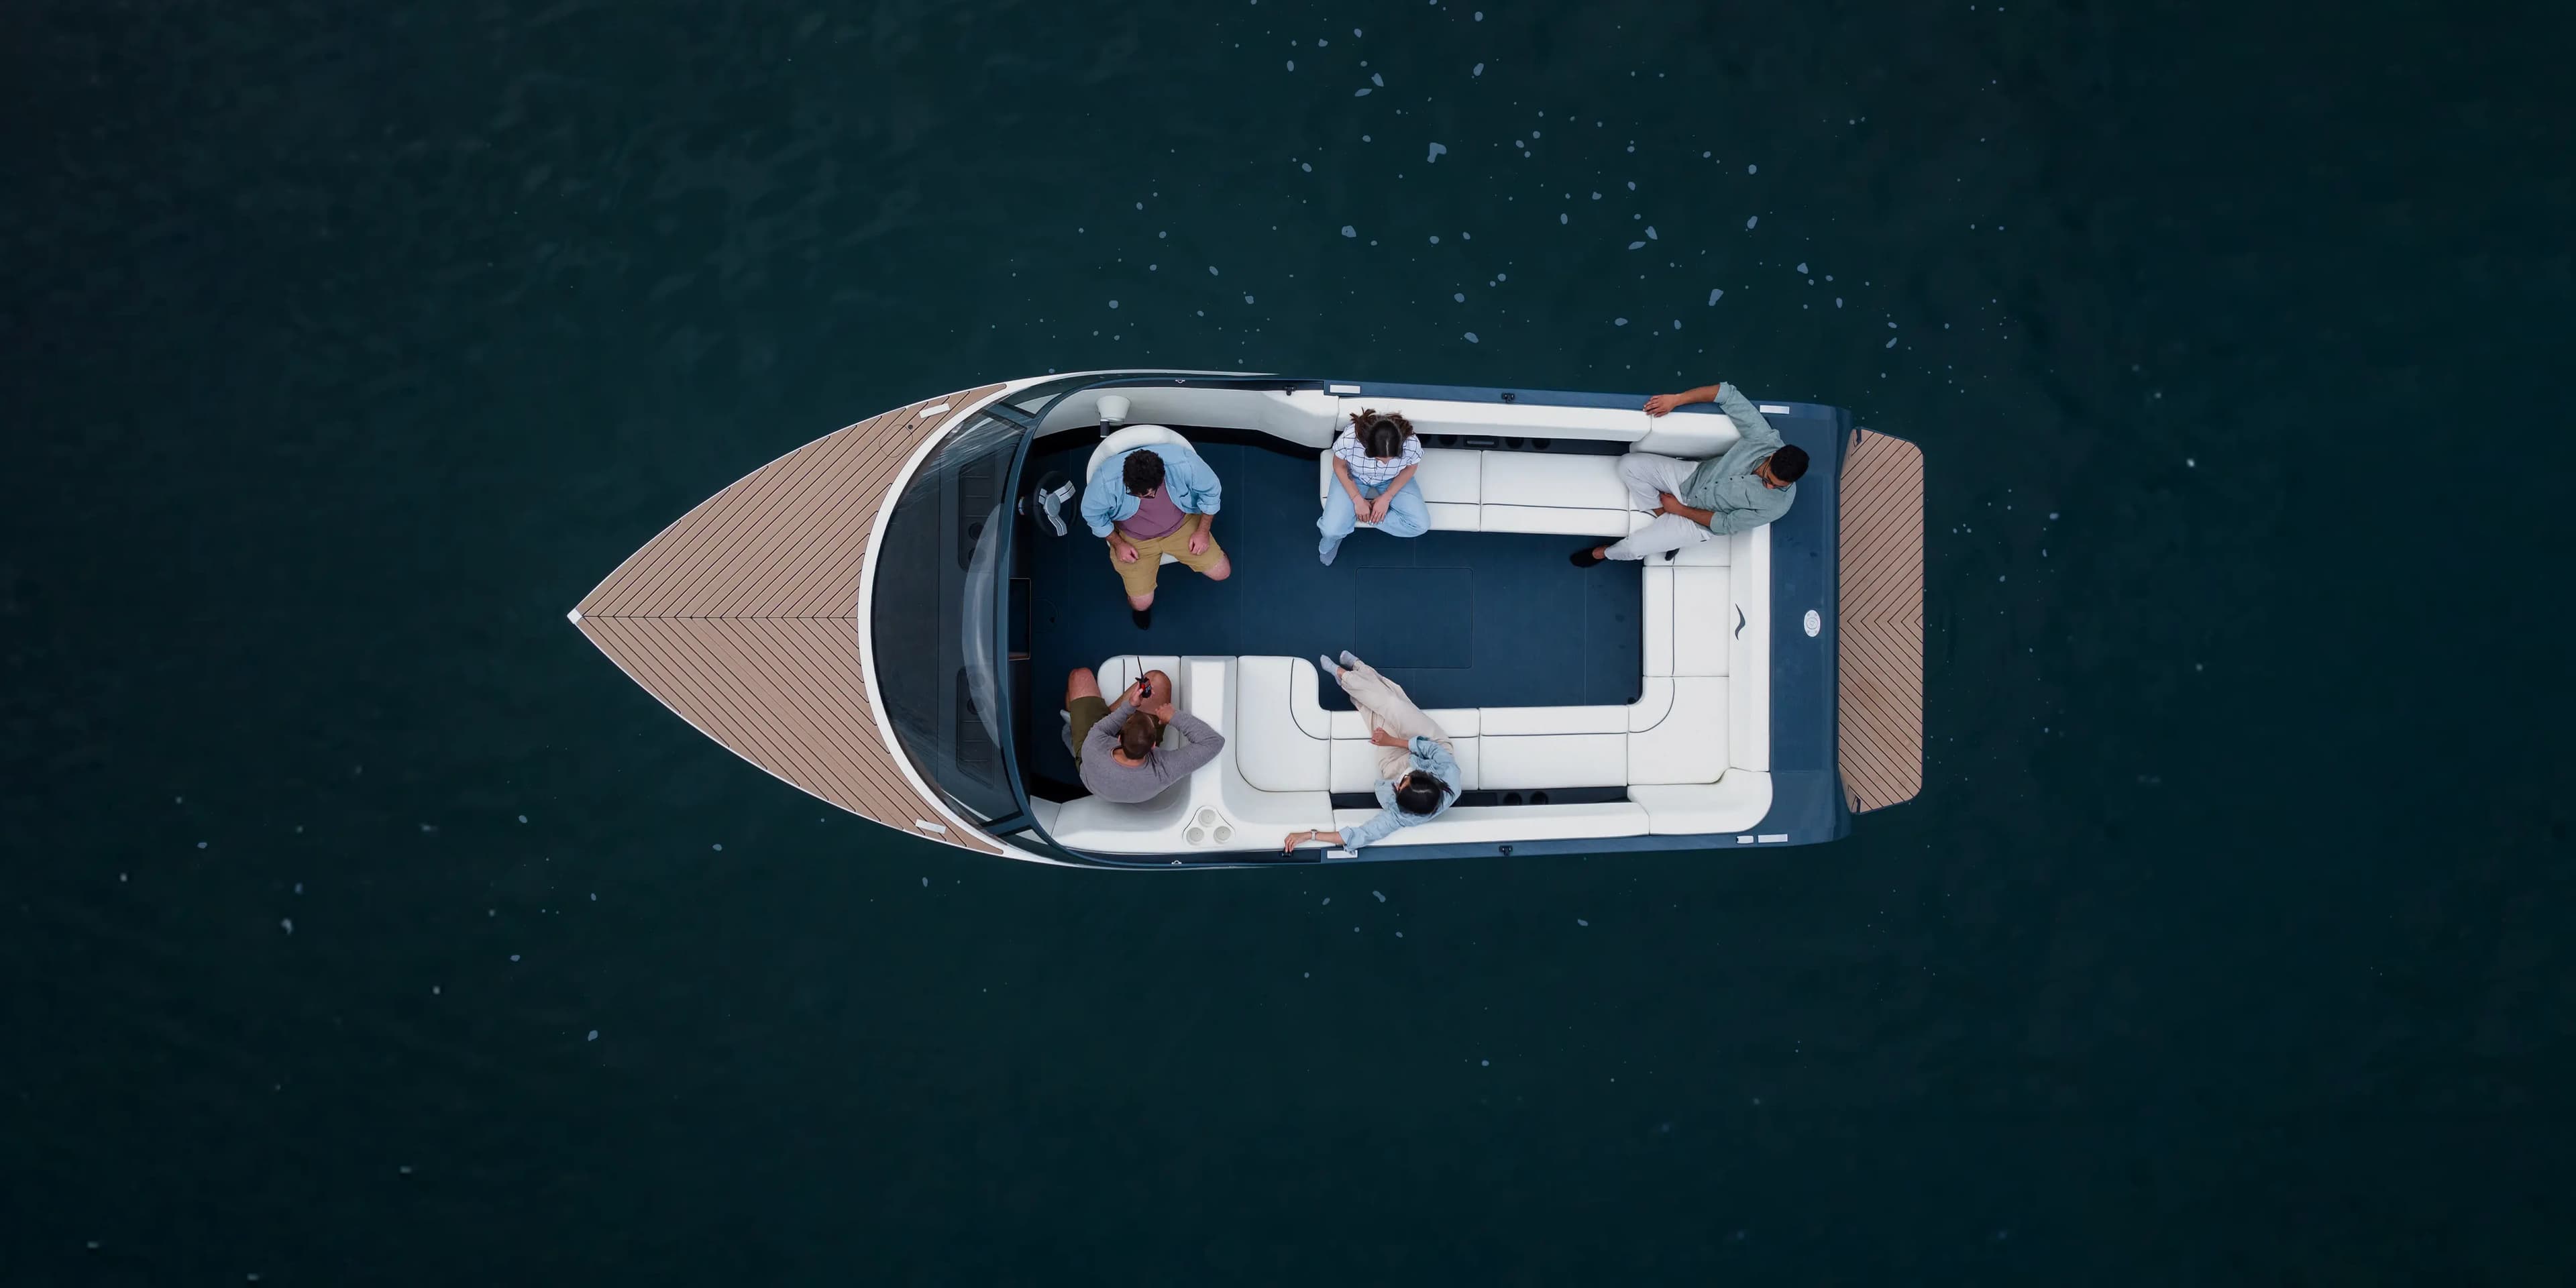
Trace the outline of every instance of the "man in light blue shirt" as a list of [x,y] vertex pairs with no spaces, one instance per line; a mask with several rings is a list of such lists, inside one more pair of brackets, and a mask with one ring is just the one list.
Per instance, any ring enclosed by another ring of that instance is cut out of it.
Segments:
[[1211,467],[1186,443],[1153,443],[1106,457],[1087,482],[1079,509],[1092,535],[1106,539],[1113,566],[1126,591],[1134,624],[1140,629],[1149,628],[1160,563],[1164,554],[1215,581],[1230,577],[1230,560],[1211,534],[1212,517],[1221,507],[1221,486]]
[[1322,841],[1354,850],[1382,840],[1400,829],[1429,822],[1443,814],[1461,793],[1461,775],[1452,744],[1440,727],[1415,705],[1403,689],[1345,650],[1338,668],[1328,659],[1318,659],[1334,676],[1372,727],[1371,742],[1378,747],[1379,778],[1374,791],[1382,811],[1364,822],[1344,831],[1320,830],[1289,833],[1282,850],[1291,852],[1306,841]]
[[1657,517],[1619,542],[1576,550],[1570,560],[1586,568],[1608,559],[1638,560],[1768,524],[1787,512],[1794,501],[1796,483],[1810,463],[1804,449],[1785,444],[1756,406],[1731,384],[1724,383],[1650,398],[1643,409],[1654,418],[1690,403],[1716,402],[1741,435],[1738,442],[1719,456],[1701,462],[1635,451],[1622,457],[1617,470],[1636,509],[1652,511]]

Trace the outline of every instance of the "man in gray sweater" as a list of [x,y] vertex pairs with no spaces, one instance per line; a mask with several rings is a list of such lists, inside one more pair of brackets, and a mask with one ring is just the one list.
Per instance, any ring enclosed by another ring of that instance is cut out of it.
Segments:
[[[1082,783],[1099,799],[1121,803],[1145,802],[1213,760],[1224,747],[1224,737],[1197,717],[1174,709],[1171,678],[1154,670],[1122,694],[1117,704],[1091,722],[1078,741],[1076,758]],[[1179,730],[1187,742],[1180,748],[1166,749],[1159,746],[1166,725]],[[1069,688],[1080,688],[1089,671],[1077,671]],[[1092,682],[1089,704],[1099,704],[1096,681]]]

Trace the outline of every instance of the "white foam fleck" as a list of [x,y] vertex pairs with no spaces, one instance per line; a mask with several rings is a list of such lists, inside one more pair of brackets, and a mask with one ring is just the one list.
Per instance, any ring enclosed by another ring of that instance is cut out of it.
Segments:
[[1627,249],[1632,251],[1642,248],[1646,243],[1642,240],[1637,240],[1629,243]]
[[1891,337],[1883,347],[1891,349],[1897,344],[1897,337]]
[[1712,306],[1721,300],[1725,293],[1722,288],[1713,288],[1710,292],[1707,301],[1708,305]]
[[1435,163],[1439,156],[1445,154],[1448,150],[1444,144],[1435,141],[1428,144],[1428,154],[1426,158],[1426,164]]
[[1245,304],[1251,304],[1255,303],[1255,295],[1247,294],[1243,297]]
[[724,848],[722,843],[713,843],[711,849],[716,852],[721,852]]
[[1464,333],[1464,338],[1471,343],[1480,343],[1479,338],[1476,333],[1471,331]]
[[1436,245],[1439,243],[1440,239],[1438,235],[1430,235],[1428,239],[1430,244]]
[[1834,301],[1835,308],[1840,308],[1844,306],[1844,301],[1842,297],[1836,297]]
[[304,888],[302,882],[296,882],[293,886],[293,893],[299,896],[304,893]]
[[518,954],[511,954],[508,959],[514,963],[519,962],[522,957]]
[[1116,309],[1120,307],[1120,303],[1117,299],[1112,299],[1107,302],[1107,307],[1111,309]]
[[1672,327],[1675,331],[1681,329],[1682,325],[1681,321],[1675,318],[1672,322]]
[[1286,70],[1293,72],[1295,69],[1295,62],[1293,59],[1285,60]]
[[203,850],[208,848],[208,842],[202,840],[196,843],[196,848]]
[[1354,92],[1354,97],[1362,97],[1367,96],[1373,92],[1370,87],[1360,87]]
[[1758,173],[1758,165],[1748,164],[1747,171],[1748,175]]
[[1320,906],[1327,906],[1331,903],[1332,899],[1328,896],[1322,899]]
[[1745,226],[1746,230],[1750,231],[1756,228],[1759,220],[1758,216],[1748,217]]
[[1803,261],[1796,265],[1795,272],[1801,275],[1807,274],[1810,270],[1808,264]]
[[1628,320],[1624,317],[1614,318],[1614,325],[1622,327],[1628,324]]
[[1383,903],[1387,901],[1382,892],[1372,890],[1371,892],[1378,902]]
[[1589,923],[1588,920],[1579,918],[1575,920],[1577,925],[1583,927],[1588,927]]
[[1474,65],[1471,71],[1471,77],[1480,77],[1486,65],[1480,62]]
[[599,1030],[593,1029],[588,1031],[586,1041],[596,1041],[599,1035]]
[[1453,301],[1463,303],[1466,298],[1462,292],[1457,292],[1453,294]]
[[294,932],[294,924],[292,918],[283,918],[279,923],[285,934],[291,936]]
[[1646,238],[1650,240],[1659,240],[1659,236],[1654,226],[1647,226],[1644,230]]
[[1219,271],[1216,266],[1210,265],[1207,270],[1211,276],[1219,275]]
[[1563,225],[1570,223],[1570,214],[1562,212],[1560,214],[1560,224]]
[[521,814],[517,816],[517,821],[522,824],[528,823],[527,815]]
[[926,889],[930,884],[927,877],[921,877],[921,885]]
[[1357,234],[1354,226],[1346,224],[1341,229],[1341,234],[1347,238],[1355,238]]

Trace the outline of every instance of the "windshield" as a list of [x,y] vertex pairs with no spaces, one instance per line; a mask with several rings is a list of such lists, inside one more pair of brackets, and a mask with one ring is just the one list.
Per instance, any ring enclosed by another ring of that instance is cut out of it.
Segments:
[[897,502],[877,552],[871,632],[878,685],[888,719],[917,769],[951,805],[978,822],[999,819],[1018,808],[1002,756],[1003,719],[995,619],[1002,548],[1009,535],[1007,477],[1024,429],[991,415],[980,415],[949,436],[920,467]]

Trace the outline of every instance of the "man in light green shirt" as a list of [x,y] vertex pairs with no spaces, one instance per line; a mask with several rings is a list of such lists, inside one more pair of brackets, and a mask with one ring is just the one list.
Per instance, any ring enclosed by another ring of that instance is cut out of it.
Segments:
[[1577,550],[1570,558],[1579,567],[1590,567],[1606,559],[1638,560],[1768,524],[1787,512],[1795,498],[1795,481],[1805,473],[1809,458],[1801,448],[1786,445],[1756,407],[1731,384],[1721,383],[1676,394],[1655,395],[1644,404],[1649,416],[1660,417],[1685,404],[1715,401],[1736,426],[1741,440],[1719,456],[1701,462],[1635,451],[1622,457],[1618,469],[1636,509],[1653,511],[1658,517],[1619,542]]

